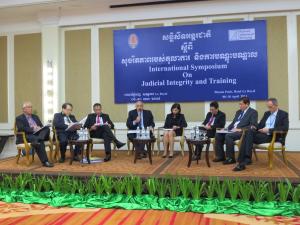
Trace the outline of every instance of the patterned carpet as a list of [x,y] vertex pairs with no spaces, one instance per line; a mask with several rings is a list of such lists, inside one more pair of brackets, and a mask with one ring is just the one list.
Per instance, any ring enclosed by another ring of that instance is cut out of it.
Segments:
[[247,224],[251,225],[270,224],[300,224],[300,217],[286,218],[288,217],[272,217],[250,216],[239,215],[209,214],[185,213],[167,211],[147,210],[132,210],[110,209],[85,209],[63,208],[53,208],[45,205],[41,205],[14,203],[8,203],[0,202],[0,225],[18,225],[16,224],[29,225],[36,224],[41,225],[57,225],[64,224],[77,225],[81,224],[92,225],[96,224],[101,225],[173,225],[242,225]]
[[[268,160],[266,152],[258,152],[258,161],[253,161],[253,164],[248,166],[246,170],[241,172],[232,172],[233,165],[227,165],[225,166],[221,163],[214,163],[211,161],[213,158],[213,153],[210,154],[211,168],[207,167],[203,154],[198,166],[194,160],[190,168],[187,167],[188,157],[187,152],[183,158],[179,153],[172,159],[164,159],[157,155],[153,156],[153,164],[151,165],[147,159],[138,160],[136,164],[133,163],[133,155],[127,155],[127,151],[119,151],[116,157],[114,154],[111,162],[106,163],[84,164],[77,162],[73,162],[73,165],[69,165],[69,157],[64,164],[56,163],[54,168],[48,168],[42,167],[37,157],[31,166],[27,167],[26,164],[25,158],[21,158],[19,164],[16,164],[15,157],[8,158],[0,160],[0,173],[18,173],[26,171],[37,174],[49,174],[53,175],[58,174],[68,174],[78,176],[88,176],[94,174],[117,175],[115,176],[132,174],[139,175],[143,177],[154,176],[162,176],[168,174],[194,177],[198,176],[205,177],[215,176],[232,178],[239,177],[242,179],[257,179],[274,180],[288,178],[294,182],[300,182],[300,152],[287,152],[288,166],[284,164],[281,156],[278,152],[274,156],[274,166],[272,170],[268,168]],[[102,151],[94,151],[93,156],[104,157],[104,152]]]

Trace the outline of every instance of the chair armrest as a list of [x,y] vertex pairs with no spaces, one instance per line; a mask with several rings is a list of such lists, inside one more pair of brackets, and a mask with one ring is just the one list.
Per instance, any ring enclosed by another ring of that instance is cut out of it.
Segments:
[[242,129],[242,134],[239,140],[238,145],[237,145],[240,150],[241,143],[243,142],[245,135],[246,131],[250,129],[248,128],[242,128],[241,131]]
[[160,136],[160,129],[161,131],[163,127],[158,127],[157,130],[157,136],[158,140]]
[[23,140],[23,143],[26,145],[28,145],[28,142],[27,141],[25,132],[15,132],[15,134],[16,136],[21,135]]
[[185,130],[183,127],[182,134],[180,140],[180,142],[184,143],[185,141]]
[[289,131],[273,131],[272,138],[271,142],[270,143],[271,146],[275,146],[274,145],[276,141],[276,139],[278,136],[278,135],[282,134],[280,135],[284,135],[283,139],[282,144],[285,145],[285,138],[288,132]]
[[279,134],[287,134],[289,132],[287,131],[273,131],[273,135],[274,133]]

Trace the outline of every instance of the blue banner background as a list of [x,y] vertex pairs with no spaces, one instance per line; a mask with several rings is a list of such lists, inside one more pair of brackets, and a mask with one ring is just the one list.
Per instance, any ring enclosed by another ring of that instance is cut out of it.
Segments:
[[266,20],[257,21],[233,22],[165,27],[118,30],[114,31],[114,63],[115,103],[129,103],[140,99],[146,102],[185,102],[219,100],[226,101],[238,100],[241,96],[248,96],[253,100],[262,100],[268,97],[267,43],[266,38]]

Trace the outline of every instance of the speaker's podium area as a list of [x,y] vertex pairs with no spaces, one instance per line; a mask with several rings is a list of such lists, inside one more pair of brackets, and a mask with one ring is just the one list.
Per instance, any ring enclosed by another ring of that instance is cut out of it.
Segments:
[[293,0],[226,0],[162,0],[1,0],[0,5],[0,224],[90,224],[138,224],[142,225],[223,224],[300,224],[300,68],[300,2]]

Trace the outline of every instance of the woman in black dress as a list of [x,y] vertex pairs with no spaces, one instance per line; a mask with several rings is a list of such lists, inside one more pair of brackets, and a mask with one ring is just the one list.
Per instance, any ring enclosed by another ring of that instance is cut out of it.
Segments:
[[169,152],[169,158],[173,158],[174,146],[174,138],[177,136],[181,136],[183,131],[183,128],[188,126],[187,125],[184,115],[185,114],[181,114],[181,108],[180,104],[176,103],[172,105],[171,109],[171,113],[167,115],[164,126],[165,130],[163,139],[164,149],[164,153],[162,157],[165,158],[167,155],[168,150]]

